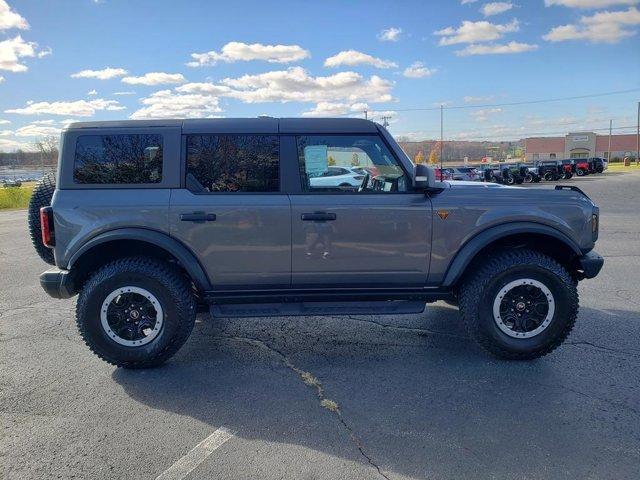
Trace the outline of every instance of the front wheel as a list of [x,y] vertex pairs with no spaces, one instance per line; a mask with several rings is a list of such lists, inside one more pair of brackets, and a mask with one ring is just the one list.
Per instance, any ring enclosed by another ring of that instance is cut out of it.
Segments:
[[170,264],[154,259],[142,257],[129,257],[108,263],[91,276],[80,292],[76,308],[76,320],[81,336],[92,351],[103,360],[118,367],[139,368],[157,366],[176,353],[189,336],[195,322],[196,306],[190,283]]
[[579,168],[576,171],[577,176],[583,176],[587,173],[585,169]]
[[530,360],[546,355],[555,349],[567,338],[575,323],[578,311],[578,296],[575,282],[565,268],[551,258],[536,251],[521,249],[498,254],[478,265],[473,275],[466,280],[459,290],[459,306],[462,318],[470,335],[484,349],[497,357],[516,360]]

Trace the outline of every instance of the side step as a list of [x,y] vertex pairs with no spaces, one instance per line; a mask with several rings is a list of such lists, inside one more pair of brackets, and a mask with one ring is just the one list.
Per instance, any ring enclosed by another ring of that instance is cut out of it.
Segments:
[[345,315],[350,314],[355,315],[382,314],[407,314],[422,313],[426,305],[424,301],[408,301],[400,300],[395,301],[345,302],[301,302],[279,303],[243,304],[214,304],[210,306],[210,312],[213,317],[227,317],[231,318],[252,317],[297,316],[330,315]]

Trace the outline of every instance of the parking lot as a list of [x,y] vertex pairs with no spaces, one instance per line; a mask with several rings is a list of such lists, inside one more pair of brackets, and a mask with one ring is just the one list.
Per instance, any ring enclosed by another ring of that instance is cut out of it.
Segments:
[[[580,186],[601,208],[601,228],[596,250],[606,258],[600,276],[580,284],[581,311],[575,329],[564,346],[545,358],[529,363],[498,361],[482,353],[463,332],[455,308],[440,302],[429,305],[423,314],[394,317],[362,316],[237,319],[214,319],[201,314],[189,342],[164,367],[142,371],[115,369],[91,354],[78,335],[74,319],[75,300],[52,300],[40,288],[37,275],[48,267],[35,255],[28,238],[25,211],[0,211],[0,477],[10,479],[51,478],[275,478],[387,479],[418,478],[640,478],[640,173],[610,172],[560,183]],[[542,183],[523,188],[553,188],[554,184]]]

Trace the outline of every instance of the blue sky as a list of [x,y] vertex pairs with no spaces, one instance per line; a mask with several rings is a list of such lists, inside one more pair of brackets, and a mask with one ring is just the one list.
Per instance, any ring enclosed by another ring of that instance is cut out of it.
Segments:
[[[70,120],[227,116],[363,116],[365,108],[376,121],[389,115],[391,133],[418,139],[439,137],[439,111],[406,111],[420,107],[463,106],[470,108],[445,110],[445,137],[463,139],[516,139],[528,135],[605,128],[611,118],[615,127],[634,125],[640,90],[640,0],[519,0],[497,2],[460,0],[424,1],[378,1],[233,2],[124,0],[0,1],[0,150],[10,150],[31,143],[35,136],[55,134]],[[507,106],[501,104],[534,100],[586,95],[634,89],[628,93],[548,103]]]

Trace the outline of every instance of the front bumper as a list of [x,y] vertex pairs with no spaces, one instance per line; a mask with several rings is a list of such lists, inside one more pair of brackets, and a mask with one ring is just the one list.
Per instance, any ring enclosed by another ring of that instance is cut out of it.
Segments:
[[68,270],[62,270],[57,268],[53,268],[44,272],[40,276],[40,284],[47,294],[54,298],[62,299],[69,298],[75,295],[75,291],[72,278]]
[[586,254],[578,258],[579,272],[582,274],[583,278],[593,278],[598,275],[604,263],[604,258],[595,251],[591,251]]

